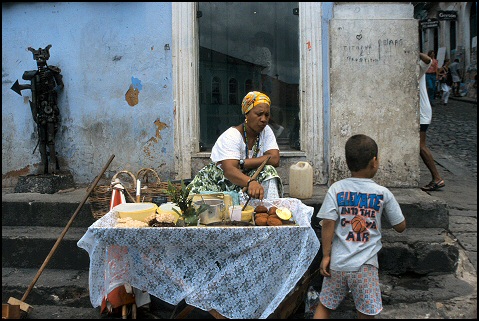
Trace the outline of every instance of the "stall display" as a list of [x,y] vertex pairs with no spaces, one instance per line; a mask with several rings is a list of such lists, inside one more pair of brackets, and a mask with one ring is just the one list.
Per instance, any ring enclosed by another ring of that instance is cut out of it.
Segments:
[[[93,307],[100,306],[103,297],[120,284],[127,283],[156,297],[172,305],[177,305],[184,299],[188,305],[207,311],[214,311],[228,318],[266,318],[273,313],[307,271],[319,249],[320,243],[310,224],[313,208],[294,198],[269,199],[266,207],[287,208],[291,213],[295,224],[275,226],[206,226],[168,227],[133,227],[127,228],[117,227],[118,213],[113,210],[109,212],[90,226],[85,234],[78,242],[78,246],[86,250],[90,257],[90,297]],[[251,200],[250,205],[255,207],[261,204],[259,200]]]

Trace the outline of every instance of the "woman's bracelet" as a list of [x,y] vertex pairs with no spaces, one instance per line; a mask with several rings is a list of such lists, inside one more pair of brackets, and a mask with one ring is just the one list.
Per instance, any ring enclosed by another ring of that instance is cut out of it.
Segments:
[[253,181],[258,181],[254,178],[250,178],[247,183],[246,187],[249,188],[249,184]]

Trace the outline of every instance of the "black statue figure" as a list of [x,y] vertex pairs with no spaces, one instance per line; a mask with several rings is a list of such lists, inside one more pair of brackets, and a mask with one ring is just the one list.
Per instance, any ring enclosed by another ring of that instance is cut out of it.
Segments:
[[[56,155],[55,148],[55,136],[58,129],[58,125],[60,113],[57,103],[57,92],[63,89],[64,85],[62,80],[61,69],[55,66],[48,66],[47,61],[50,57],[49,49],[52,45],[48,45],[45,49],[39,48],[38,51],[28,46],[28,50],[33,53],[33,58],[37,63],[37,70],[25,71],[22,77],[25,80],[29,80],[31,84],[20,85],[17,80],[11,88],[13,90],[21,96],[21,90],[30,89],[32,93],[32,97],[30,104],[32,115],[34,120],[37,125],[38,138],[39,140],[37,146],[40,145],[40,150],[43,174],[53,173],[60,169]],[[47,152],[47,145],[48,147],[48,155]]]

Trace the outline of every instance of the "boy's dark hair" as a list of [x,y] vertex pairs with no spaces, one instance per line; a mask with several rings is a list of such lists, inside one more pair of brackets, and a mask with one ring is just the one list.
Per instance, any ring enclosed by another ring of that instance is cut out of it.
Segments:
[[345,149],[346,161],[348,167],[351,172],[356,172],[367,167],[371,159],[378,156],[378,147],[376,143],[373,139],[368,136],[361,134],[357,134],[349,138],[345,145]]

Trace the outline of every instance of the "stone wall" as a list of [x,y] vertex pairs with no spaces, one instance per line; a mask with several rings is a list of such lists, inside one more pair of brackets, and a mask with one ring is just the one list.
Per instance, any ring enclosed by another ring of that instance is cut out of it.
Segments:
[[365,134],[375,139],[379,147],[380,168],[375,178],[376,182],[392,187],[409,187],[418,185],[419,177],[419,123],[418,70],[418,21],[412,18],[412,10],[409,4],[378,4],[368,6],[348,5],[337,5],[330,26],[330,53],[331,105],[330,175],[329,183],[351,176],[345,162],[344,146],[348,138],[356,134]]

